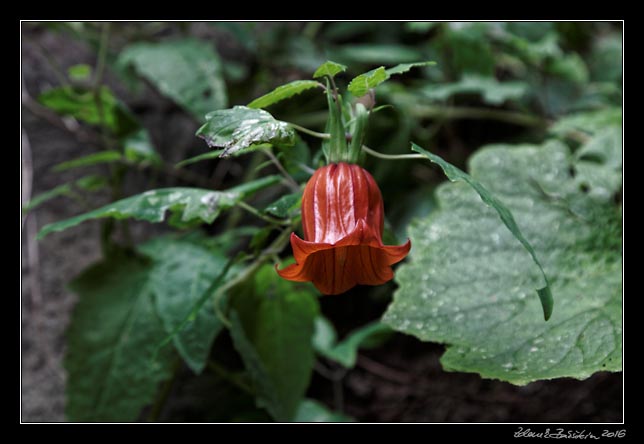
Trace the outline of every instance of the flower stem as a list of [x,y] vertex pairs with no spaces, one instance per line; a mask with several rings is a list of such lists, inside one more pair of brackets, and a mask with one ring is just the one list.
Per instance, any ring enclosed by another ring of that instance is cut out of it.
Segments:
[[290,221],[277,219],[263,213],[252,206],[248,204],[243,201],[239,201],[237,204],[239,207],[247,211],[257,217],[267,222],[272,224],[283,225],[290,225]]
[[362,144],[362,150],[368,154],[378,158],[390,160],[401,160],[420,159],[424,159],[425,157],[419,154],[401,154],[397,155],[385,154],[378,152]]
[[296,130],[320,139],[330,139],[331,135],[327,133],[323,133],[317,132],[301,126],[294,123],[288,122],[289,125]]

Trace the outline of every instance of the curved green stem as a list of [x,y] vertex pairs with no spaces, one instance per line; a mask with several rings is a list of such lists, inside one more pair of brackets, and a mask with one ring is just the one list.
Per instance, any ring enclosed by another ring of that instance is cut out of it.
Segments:
[[315,137],[322,139],[330,139],[331,135],[327,133],[322,133],[314,131],[296,124],[289,122],[288,123],[289,125],[296,130],[312,136]]
[[282,220],[275,218],[263,213],[250,205],[243,201],[239,201],[237,204],[239,207],[247,211],[257,217],[269,223],[279,225],[290,225],[290,221],[286,220]]
[[363,144],[361,149],[368,154],[378,158],[390,160],[401,160],[420,159],[424,159],[425,157],[419,154],[404,154],[396,155],[384,154],[371,149]]

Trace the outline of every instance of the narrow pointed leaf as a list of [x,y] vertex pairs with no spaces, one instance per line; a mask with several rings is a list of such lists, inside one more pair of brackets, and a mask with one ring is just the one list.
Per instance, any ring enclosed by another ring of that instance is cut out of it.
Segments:
[[271,105],[291,97],[309,89],[322,86],[319,82],[308,80],[297,80],[278,87],[269,93],[254,100],[247,105],[250,108],[256,109],[261,108],[265,108]]
[[386,72],[389,76],[397,74],[401,74],[407,72],[413,68],[419,67],[430,66],[436,65],[436,62],[432,61],[425,61],[427,62],[406,63],[397,65],[393,67],[386,69]]

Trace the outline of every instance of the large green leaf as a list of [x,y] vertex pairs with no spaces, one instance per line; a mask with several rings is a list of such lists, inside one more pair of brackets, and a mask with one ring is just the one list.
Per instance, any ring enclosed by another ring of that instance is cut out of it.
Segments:
[[560,143],[552,142],[541,146],[493,146],[481,149],[470,160],[470,173],[511,210],[523,232],[541,259],[557,298],[557,307],[549,322],[543,322],[538,301],[528,295],[541,278],[529,255],[506,228],[499,224],[496,211],[485,205],[471,188],[463,183],[449,183],[438,187],[437,198],[440,208],[412,226],[409,234],[414,243],[409,262],[398,268],[396,279],[400,286],[383,320],[397,330],[416,336],[422,340],[449,344],[441,363],[448,370],[480,373],[484,377],[524,384],[534,380],[564,377],[585,378],[598,370],[621,371],[621,290],[621,216],[611,199],[599,199],[585,194],[571,174],[574,169],[569,149]]
[[193,114],[200,122],[208,112],[226,107],[228,100],[220,60],[212,45],[205,42],[193,39],[180,40],[151,43],[135,43],[125,48],[120,54],[118,63],[122,65],[131,65],[139,74],[150,82],[163,94],[173,100]]
[[213,111],[206,116],[207,122],[197,131],[196,135],[204,139],[210,147],[224,148],[221,157],[242,154],[264,144],[269,144],[283,146],[291,146],[295,144],[295,132],[291,126],[284,122],[274,119],[270,113],[260,109],[254,109],[243,106],[236,106],[231,109]]
[[519,81],[514,81],[500,82],[493,78],[470,74],[462,76],[464,77],[458,82],[443,84],[432,84],[422,89],[423,95],[430,99],[443,101],[456,94],[466,94],[476,93],[481,95],[484,102],[493,105],[499,105],[508,100],[517,100],[524,96],[527,90],[527,84]]
[[[177,332],[172,339],[175,347],[188,366],[196,373],[200,373],[205,366],[213,340],[223,325],[214,312],[212,304],[207,304],[197,307],[203,295],[208,289],[211,298],[217,288],[210,288],[211,284],[226,266],[227,258],[221,253],[217,253],[200,245],[196,240],[188,241],[175,240],[170,237],[163,237],[148,242],[139,249],[153,259],[153,266],[149,274],[149,288],[153,295],[157,312],[162,321],[166,334]],[[197,309],[196,314],[192,315],[195,305]],[[157,344],[163,338],[155,338]],[[185,318],[190,318],[188,322],[184,322]]]
[[250,108],[266,108],[266,107],[298,94],[306,90],[317,87],[322,87],[323,85],[316,81],[306,80],[297,80],[278,87],[272,91],[254,100],[246,106]]
[[264,178],[235,187],[225,191],[217,191],[194,188],[167,188],[147,191],[141,194],[117,201],[87,213],[82,214],[69,219],[49,224],[42,228],[38,235],[39,240],[50,233],[64,230],[88,220],[109,217],[117,219],[131,218],[156,223],[163,221],[168,210],[181,216],[180,220],[185,223],[200,220],[206,223],[212,223],[222,211],[230,208],[240,201],[259,190],[279,182],[280,176],[269,176]]
[[484,202],[495,210],[502,221],[508,229],[529,253],[541,272],[544,286],[536,290],[541,301],[545,320],[549,319],[552,313],[554,303],[549,282],[542,265],[529,241],[525,237],[518,226],[512,213],[501,201],[478,181],[474,179],[469,175],[458,168],[448,163],[441,158],[423,149],[412,142],[412,150],[420,153],[441,167],[448,178],[452,181],[461,181],[465,182],[473,188]]
[[314,329],[314,320],[318,311],[317,301],[311,292],[279,277],[272,266],[268,265],[260,269],[253,278],[236,289],[231,296],[231,334],[236,348],[241,355],[256,392],[258,405],[267,409],[276,421],[292,421],[309,383],[314,360],[314,355],[311,340]]
[[138,128],[138,123],[127,109],[113,94],[109,88],[101,86],[97,97],[92,90],[79,89],[67,86],[47,90],[38,97],[39,102],[59,114],[72,117],[91,125],[104,125],[117,136],[125,136]]
[[70,421],[135,421],[141,409],[153,399],[159,383],[169,377],[173,359],[172,348],[167,348],[156,354],[156,341],[164,336],[164,328],[154,308],[149,278],[152,265],[143,259],[122,254],[92,266],[70,284],[70,288],[79,295],[79,302],[74,310],[67,334],[68,342],[64,365],[68,373],[66,414]]

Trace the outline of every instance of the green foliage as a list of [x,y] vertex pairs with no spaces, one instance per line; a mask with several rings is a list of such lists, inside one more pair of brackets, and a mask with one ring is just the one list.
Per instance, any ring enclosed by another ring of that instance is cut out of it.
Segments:
[[343,414],[331,411],[319,402],[309,399],[305,399],[300,405],[292,422],[353,422],[353,419]]
[[92,75],[92,67],[86,64],[78,64],[76,65],[70,66],[67,71],[69,79],[79,82],[86,82],[90,80]]
[[169,188],[147,191],[141,194],[126,198],[92,211],[72,218],[47,225],[41,229],[38,235],[40,240],[50,233],[64,230],[88,220],[110,217],[116,219],[122,219],[131,218],[156,223],[163,221],[168,210],[181,215],[180,221],[185,223],[195,220],[200,220],[206,223],[212,223],[221,212],[234,206],[238,202],[258,191],[279,181],[279,176],[270,176],[235,187],[225,191],[215,191],[193,188]]
[[320,78],[326,76],[332,78],[336,75],[347,70],[347,66],[331,61],[327,61],[316,69],[315,73],[313,74],[313,78]]
[[314,359],[311,341],[314,330],[314,320],[318,311],[317,302],[311,292],[299,288],[291,282],[281,279],[275,272],[272,266],[264,266],[257,273],[253,279],[246,282],[236,289],[231,296],[231,334],[236,348],[243,359],[257,395],[258,405],[267,409],[273,418],[278,421],[290,421],[294,419],[309,383]]
[[517,100],[523,97],[526,93],[528,88],[526,83],[517,81],[503,82],[499,82],[493,78],[476,75],[466,74],[460,81],[446,84],[428,85],[422,89],[422,93],[429,99],[443,101],[455,95],[462,94],[480,94],[484,102],[493,105],[499,105],[509,100]]
[[45,91],[38,98],[39,102],[59,114],[69,116],[91,125],[104,125],[114,134],[120,137],[128,134],[137,129],[138,125],[131,114],[112,93],[108,87],[101,87],[97,96],[94,91],[74,88],[70,86],[64,86]]
[[292,217],[299,211],[301,203],[301,193],[293,193],[284,195],[274,202],[264,208],[264,212],[281,218]]
[[156,343],[164,333],[164,328],[154,306],[150,276],[153,267],[146,259],[121,253],[89,268],[70,284],[70,288],[79,295],[79,302],[75,308],[67,334],[68,346],[64,364],[68,373],[66,414],[70,421],[135,421],[142,407],[153,400],[158,384],[170,377],[173,360],[173,354],[169,348],[156,355]]
[[91,154],[72,160],[63,162],[53,167],[53,171],[59,172],[75,168],[89,166],[106,163],[111,163],[119,161],[122,159],[121,152],[111,150],[107,150]]
[[356,97],[363,97],[369,90],[374,88],[381,83],[388,79],[388,75],[384,67],[380,67],[360,75],[351,80],[348,87],[349,92]]
[[77,191],[85,190],[86,191],[96,191],[106,187],[107,181],[105,177],[96,175],[91,175],[89,176],[85,176],[71,183],[60,185],[33,198],[23,207],[23,212],[27,212],[33,210],[42,204],[54,198],[62,196],[73,198],[77,198],[78,196]]
[[125,159],[129,162],[135,163],[144,162],[148,162],[153,165],[159,166],[161,163],[161,159],[151,142],[149,134],[146,130],[140,128],[140,130],[126,137],[123,142],[123,150]]
[[464,181],[473,188],[484,202],[495,210],[502,221],[508,229],[530,254],[534,262],[540,268],[544,283],[542,288],[538,288],[537,292],[541,301],[545,320],[549,319],[552,313],[554,303],[548,279],[542,265],[529,241],[525,238],[516,222],[512,212],[496,197],[490,192],[479,182],[463,171],[446,162],[441,158],[431,153],[412,143],[412,150],[421,154],[440,166],[448,178],[452,181]]
[[613,107],[597,110],[575,113],[564,117],[557,121],[549,130],[553,133],[564,136],[570,132],[581,131],[591,135],[608,126],[622,126],[622,108]]
[[178,103],[200,121],[210,111],[226,107],[228,101],[226,89],[222,74],[222,65],[219,57],[211,45],[205,42],[193,39],[178,40],[153,43],[134,43],[123,50],[119,56],[118,64],[126,66],[133,66],[137,73],[149,81],[163,94]]
[[440,210],[412,225],[410,236],[415,241],[410,263],[400,266],[396,278],[400,286],[383,320],[395,329],[416,336],[420,339],[450,344],[441,362],[447,370],[479,373],[483,376],[520,384],[536,380],[567,376],[582,379],[599,370],[621,371],[621,216],[610,200],[587,196],[570,173],[576,166],[567,147],[555,141],[542,146],[492,146],[481,149],[470,160],[471,178],[485,184],[511,211],[541,260],[557,297],[557,307],[547,324],[538,317],[539,304],[527,295],[539,279],[530,257],[509,232],[498,225],[496,210],[487,207],[467,185],[458,183],[441,186],[436,194]]
[[271,105],[291,97],[309,89],[322,86],[319,82],[307,80],[297,80],[278,87],[269,93],[254,100],[248,104],[248,108],[265,108]]
[[230,109],[214,111],[206,115],[207,122],[196,132],[197,136],[203,138],[210,147],[219,147],[224,149],[220,157],[244,154],[260,146],[267,144],[279,146],[292,146],[295,142],[295,133],[291,126],[286,123],[274,119],[272,115],[262,109],[254,109],[242,106],[236,106]]
[[[205,366],[214,339],[224,326],[215,314],[212,304],[207,303],[200,307],[194,316],[191,316],[193,309],[199,302],[204,292],[210,290],[207,296],[211,299],[216,288],[210,288],[211,284],[225,267],[227,260],[223,253],[204,248],[198,240],[186,241],[175,240],[169,236],[152,240],[141,247],[140,251],[153,259],[152,266],[148,276],[149,282],[148,286],[152,294],[157,313],[162,322],[166,334],[172,335],[179,328],[178,334],[173,335],[173,344],[187,365],[196,373],[200,373]],[[183,326],[184,321],[188,316],[190,321]],[[156,338],[158,344],[161,338]]]
[[372,322],[353,331],[342,341],[337,342],[337,335],[332,324],[326,318],[318,317],[315,321],[315,334],[313,337],[313,346],[316,352],[325,357],[342,365],[347,368],[353,368],[356,364],[358,349],[374,343],[379,343],[378,338],[388,337],[391,333],[391,329],[386,325],[378,321]]

